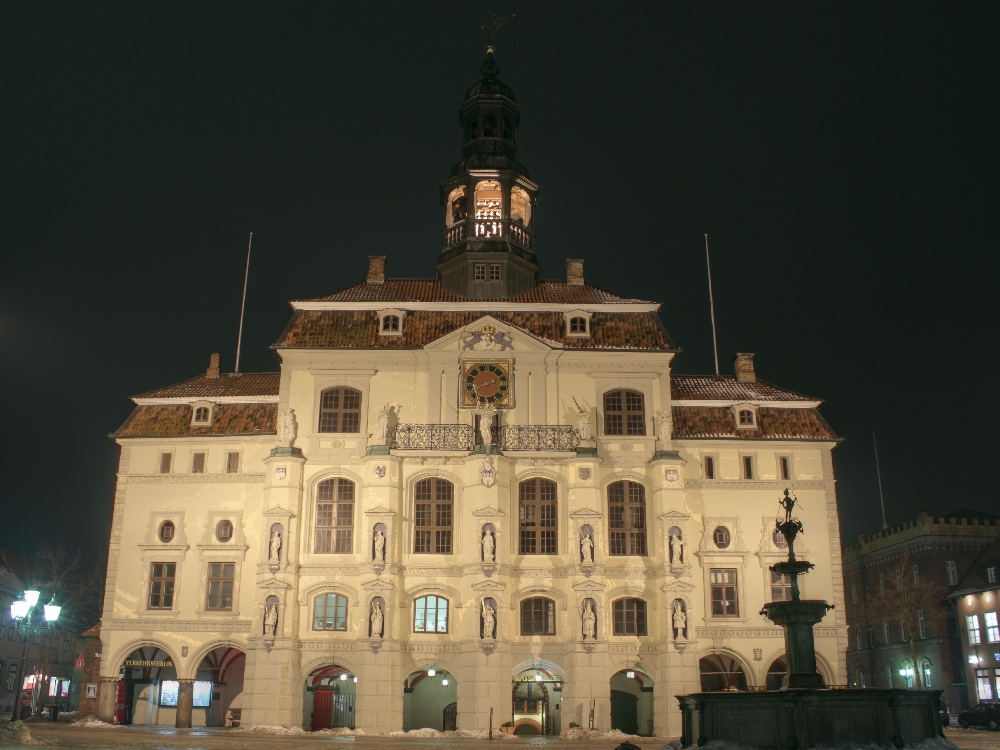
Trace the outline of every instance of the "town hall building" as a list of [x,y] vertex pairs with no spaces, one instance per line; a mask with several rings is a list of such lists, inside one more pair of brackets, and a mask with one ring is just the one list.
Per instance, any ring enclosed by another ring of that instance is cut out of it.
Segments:
[[845,684],[847,635],[832,452],[839,439],[818,411],[820,401],[757,379],[753,354],[736,354],[732,376],[686,376],[671,372],[678,349],[658,316],[659,303],[618,295],[587,283],[583,260],[567,259],[565,279],[540,280],[533,223],[538,187],[517,158],[518,106],[489,49],[481,79],[468,90],[461,108],[462,157],[442,184],[442,244],[434,279],[392,279],[384,256],[370,256],[365,280],[322,297],[292,301],[292,317],[274,345],[280,372],[229,374],[213,354],[206,373],[133,398],[136,408],[113,436],[121,447],[101,637],[99,717],[135,724],[350,727],[370,732],[417,729],[500,729],[518,734],[556,734],[575,725],[665,737],[681,733],[677,694],[781,686],[784,632],[759,613],[764,603],[790,598],[789,583],[768,569],[788,553],[774,520],[785,488],[797,496],[807,534],[796,550],[817,565],[802,583],[804,598],[829,600],[836,607],[815,631],[818,667],[827,685]]

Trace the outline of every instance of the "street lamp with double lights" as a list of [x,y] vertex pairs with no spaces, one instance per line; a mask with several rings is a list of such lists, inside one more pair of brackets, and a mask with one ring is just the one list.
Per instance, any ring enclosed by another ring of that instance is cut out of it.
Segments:
[[36,590],[25,590],[21,599],[11,603],[12,627],[23,636],[24,646],[21,662],[21,671],[20,678],[17,683],[12,719],[20,718],[15,714],[20,711],[20,699],[23,686],[25,665],[27,657],[28,645],[28,637],[38,635],[51,629],[51,625],[58,620],[62,608],[56,604],[54,594],[49,603],[43,607],[46,624],[44,628],[34,624],[35,610],[39,600],[40,592]]

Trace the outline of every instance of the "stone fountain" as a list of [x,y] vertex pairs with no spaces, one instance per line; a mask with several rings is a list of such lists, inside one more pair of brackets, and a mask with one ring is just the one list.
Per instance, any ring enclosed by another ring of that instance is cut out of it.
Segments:
[[781,690],[772,691],[701,693],[678,696],[683,717],[682,747],[693,747],[718,739],[765,750],[798,750],[823,745],[827,747],[869,745],[900,748],[934,738],[947,746],[936,710],[942,691],[887,689],[828,689],[817,669],[813,629],[833,606],[824,600],[801,600],[798,578],[813,567],[812,563],[795,558],[794,543],[804,526],[793,514],[796,501],[786,489],[780,502],[785,514],[774,525],[788,543],[788,559],[771,566],[771,571],[790,576],[791,600],[766,603],[760,613],[784,629],[786,672]]

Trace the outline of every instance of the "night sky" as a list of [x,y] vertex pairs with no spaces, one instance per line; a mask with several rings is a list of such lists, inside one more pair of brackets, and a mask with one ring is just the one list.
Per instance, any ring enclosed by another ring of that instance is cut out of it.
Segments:
[[877,432],[888,521],[961,508],[998,510],[993,474],[1000,449],[996,354],[998,265],[1000,3],[485,3],[7,2],[0,5],[0,362],[4,427],[1,545],[29,554],[45,541],[85,547],[89,555],[107,543],[118,449],[109,437],[133,408],[129,396],[203,373],[214,350],[233,367],[248,231],[254,236],[241,370],[274,371],[279,364],[269,348],[291,315],[286,301],[332,292],[363,280],[368,254],[386,254],[392,277],[432,277],[440,247],[439,185],[461,154],[457,111],[484,58],[482,25],[487,9],[517,17],[497,35],[497,60],[522,109],[518,156],[542,188],[536,214],[536,247],[544,278],[563,278],[565,257],[585,257],[587,280],[620,294],[662,301],[661,318],[682,352],[675,361],[677,373],[713,372],[703,235],[710,234],[722,370],[730,374],[733,352],[755,351],[759,378],[826,400],[822,412],[845,441],[834,453],[845,542],[882,524],[871,431]]

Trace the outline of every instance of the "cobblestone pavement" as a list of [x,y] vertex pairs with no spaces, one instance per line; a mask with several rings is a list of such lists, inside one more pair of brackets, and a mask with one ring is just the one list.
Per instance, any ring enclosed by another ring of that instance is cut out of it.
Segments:
[[[532,748],[563,748],[577,750],[613,750],[621,743],[621,739],[583,740],[570,740],[548,737],[525,737],[498,739],[492,742],[482,739],[456,736],[420,737],[363,737],[302,734],[294,735],[272,735],[238,730],[212,729],[177,730],[167,727],[80,728],[61,723],[33,722],[28,725],[36,745],[77,750],[117,750],[122,747],[137,750],[304,750],[327,748],[331,750],[403,750],[407,748],[445,747],[457,750],[466,748],[524,750]],[[946,730],[946,737],[963,750],[1000,750],[1000,733],[969,729],[965,730],[956,727]],[[659,750],[667,740],[661,738],[633,738],[632,742],[644,750]]]

